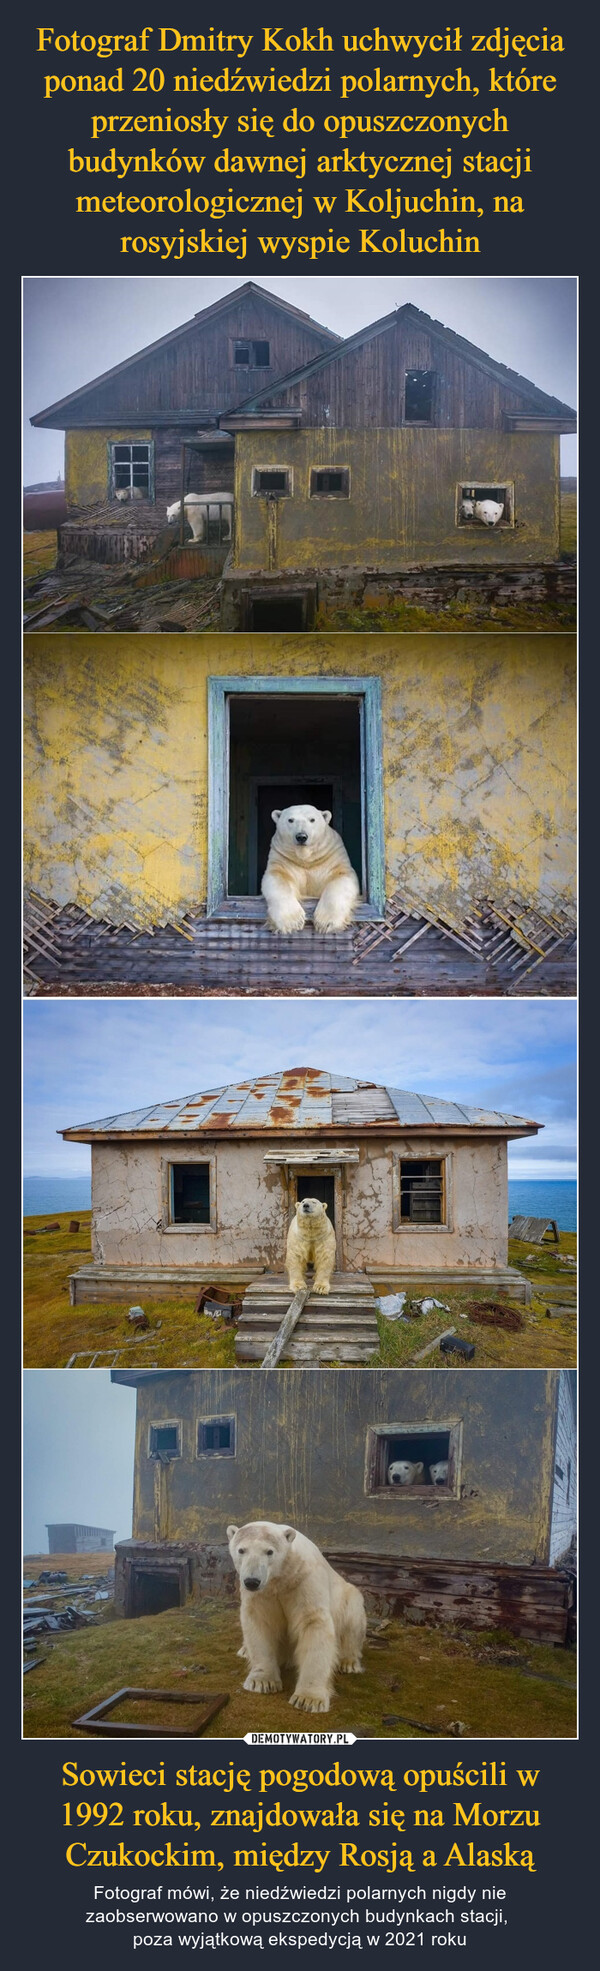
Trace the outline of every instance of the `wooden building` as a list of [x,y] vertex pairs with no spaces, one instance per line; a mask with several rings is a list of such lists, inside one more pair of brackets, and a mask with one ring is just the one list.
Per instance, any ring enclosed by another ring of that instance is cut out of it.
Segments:
[[[462,1627],[507,1627],[543,1641],[565,1642],[571,1593],[569,1575],[561,1569],[575,1531],[575,1377],[567,1372],[444,1372],[348,1371],[336,1374],[274,1372],[261,1377],[235,1370],[160,1372],[114,1370],[112,1380],[138,1389],[132,1541],[117,1543],[115,1596],[120,1614],[133,1616],[180,1604],[205,1592],[234,1595],[237,1586],[226,1543],[226,1525],[264,1517],[298,1527],[367,1592],[369,1606],[419,1622],[456,1621]],[[388,1482],[389,1465],[400,1457],[424,1462],[423,1483],[405,1488]],[[447,1461],[449,1474],[441,1486],[432,1484],[429,1465]]]
[[[389,1088],[307,1067],[287,1070],[62,1130],[63,1139],[92,1145],[92,1261],[72,1276],[72,1303],[192,1293],[211,1281],[276,1283],[284,1273],[288,1227],[299,1200],[316,1195],[324,1202],[337,1236],[337,1283],[376,1283],[489,1284],[526,1298],[527,1281],[508,1265],[507,1143],[536,1135],[540,1125],[528,1119]],[[352,1307],[349,1301],[340,1318],[352,1340]]]
[[75,1523],[47,1523],[48,1549],[50,1554],[74,1554],[97,1553],[105,1550],[112,1553],[114,1545],[114,1529],[99,1528]]
[[333,582],[360,572],[404,582],[413,570],[453,571],[464,580],[555,569],[559,555],[559,433],[575,429],[573,410],[409,303],[344,340],[251,281],[177,329],[32,418],[38,427],[64,428],[67,521],[60,531],[61,556],[88,554],[97,559],[138,559],[170,545],[166,509],[184,493],[234,492],[233,526],[208,536],[196,572],[206,573],[211,542],[223,571],[222,628],[308,628]]

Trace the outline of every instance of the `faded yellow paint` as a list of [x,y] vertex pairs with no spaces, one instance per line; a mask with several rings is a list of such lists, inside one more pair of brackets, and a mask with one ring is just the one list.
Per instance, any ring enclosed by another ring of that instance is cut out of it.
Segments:
[[[380,429],[322,428],[283,432],[245,432],[236,434],[235,469],[235,542],[231,568],[242,571],[295,570],[353,565],[396,570],[422,562],[432,565],[536,564],[555,561],[559,554],[559,439],[549,434],[511,434],[500,431],[408,428]],[[514,524],[489,528],[457,525],[457,488],[462,484],[514,486]],[[349,496],[310,497],[311,469],[340,468],[349,471]],[[272,501],[252,492],[254,467],[290,470],[291,493]]]
[[513,892],[532,902],[573,895],[575,876],[575,637],[568,635],[478,634],[154,635],[31,635],[25,638],[25,866],[27,883],[43,898],[78,905],[99,918],[145,926],[175,921],[205,905],[207,885],[208,678],[217,677],[379,676],[382,682],[386,892],[401,886],[437,909]]
[[110,442],[132,441],[143,442],[151,439],[151,430],[118,428],[114,430],[96,429],[70,430],[65,435],[65,489],[67,508],[80,508],[106,502],[109,492],[108,446]]

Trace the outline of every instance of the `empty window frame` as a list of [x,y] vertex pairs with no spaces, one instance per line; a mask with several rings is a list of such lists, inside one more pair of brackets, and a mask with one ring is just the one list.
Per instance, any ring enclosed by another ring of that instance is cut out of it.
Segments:
[[492,533],[499,528],[514,527],[514,482],[488,484],[467,482],[459,483],[456,489],[456,526],[471,528],[484,534]]
[[289,497],[292,493],[292,472],[290,468],[284,467],[260,467],[254,466],[252,474],[252,495],[256,497]]
[[154,496],[154,445],[152,441],[139,442],[111,441],[109,445],[109,486],[111,498],[124,503],[135,500],[152,500]]
[[148,1435],[148,1458],[164,1463],[171,1462],[181,1457],[181,1425],[179,1421],[170,1420],[165,1422],[150,1424]]
[[319,469],[313,468],[310,473],[310,498],[350,498],[350,473],[348,468],[335,468]]
[[436,372],[428,370],[411,369],[405,372],[404,423],[420,423],[429,424],[433,422],[434,416]]
[[265,340],[253,340],[245,338],[235,339],[232,349],[234,367],[264,369],[270,367],[270,343]]
[[449,1229],[449,1157],[404,1155],[399,1152],[394,1154],[393,1177],[393,1231],[443,1231]]
[[163,1232],[188,1232],[195,1234],[217,1230],[216,1203],[216,1156],[177,1162],[166,1159],[162,1165],[162,1213],[161,1228]]
[[[337,788],[342,797],[341,831],[362,883],[363,900],[358,917],[381,914],[385,899],[382,758],[381,678],[209,678],[209,857],[207,906],[209,915],[223,909],[225,915],[243,916],[245,903],[249,918],[265,915],[259,888],[273,829],[271,810],[303,800],[333,812],[336,826]],[[350,725],[354,719],[357,732],[347,757],[325,761],[322,750],[328,734],[332,748],[347,735],[350,748]],[[313,734],[312,755],[314,762],[310,778],[297,767],[311,759],[309,722]],[[268,759],[250,750],[264,744],[267,727],[269,734]]]
[[390,1498],[400,1502],[421,1497],[460,1498],[460,1470],[462,1450],[462,1423],[394,1425],[374,1426],[367,1430],[365,1473],[365,1490],[368,1495]]
[[197,1457],[218,1456],[235,1457],[235,1416],[227,1415],[200,1419],[198,1423],[197,1442]]

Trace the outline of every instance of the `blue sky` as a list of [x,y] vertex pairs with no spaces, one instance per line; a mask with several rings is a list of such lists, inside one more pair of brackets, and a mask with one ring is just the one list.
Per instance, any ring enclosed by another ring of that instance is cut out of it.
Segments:
[[25,1001],[25,1169],[28,1174],[73,1176],[89,1170],[90,1150],[82,1144],[65,1144],[55,1131],[160,1100],[174,1099],[278,1069],[306,1065],[442,1097],[510,1111],[545,1124],[541,1136],[508,1147],[511,1177],[564,1178],[575,1177],[575,1088],[576,1020],[574,1001],[528,1000],[446,1000],[430,1001],[346,1000],[267,1000]]
[[[24,282],[24,484],[57,477],[63,469],[63,432],[31,428],[30,417],[176,327],[250,278],[344,337],[409,301],[569,405],[576,403],[576,282],[573,277],[413,276],[399,274],[356,276],[283,276],[250,268],[240,276],[111,276],[27,277]],[[567,437],[561,440],[562,471],[571,475],[576,471],[576,439]]]

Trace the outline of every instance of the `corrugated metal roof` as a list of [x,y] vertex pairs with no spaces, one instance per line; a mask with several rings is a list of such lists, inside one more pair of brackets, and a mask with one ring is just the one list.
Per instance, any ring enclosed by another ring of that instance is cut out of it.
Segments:
[[200,1093],[71,1127],[59,1132],[66,1138],[137,1134],[151,1136],[172,1134],[260,1129],[308,1131],[325,1127],[364,1127],[382,1123],[419,1127],[464,1127],[537,1129],[539,1125],[522,1117],[464,1105],[353,1079],[302,1066]]

